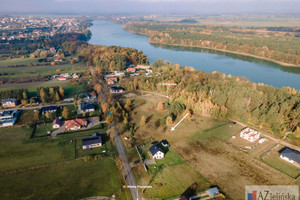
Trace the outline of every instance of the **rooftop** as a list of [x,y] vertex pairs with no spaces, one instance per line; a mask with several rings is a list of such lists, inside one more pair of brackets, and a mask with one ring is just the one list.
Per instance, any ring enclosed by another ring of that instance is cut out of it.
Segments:
[[285,157],[289,158],[289,159],[294,161],[300,164],[300,152],[293,149],[287,148],[285,148],[280,154]]

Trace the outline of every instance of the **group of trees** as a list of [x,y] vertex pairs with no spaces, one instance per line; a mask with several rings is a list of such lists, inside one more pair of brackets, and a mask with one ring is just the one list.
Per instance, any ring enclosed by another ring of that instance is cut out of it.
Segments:
[[296,37],[292,37],[287,35],[283,36],[272,32],[265,35],[257,33],[252,30],[247,30],[239,31],[235,29],[231,29],[222,27],[210,27],[186,24],[187,25],[151,23],[130,23],[125,26],[125,28],[137,33],[148,35],[151,43],[177,45],[198,47],[202,47],[220,50],[225,50],[248,54],[278,61],[290,64],[300,65],[300,38]]
[[38,91],[42,102],[44,103],[55,102],[59,102],[64,95],[64,90],[61,86],[59,87],[53,87],[47,88],[41,87],[43,88],[38,88]]
[[300,131],[300,93],[296,90],[292,88],[283,88],[279,89],[266,85],[253,83],[248,80],[237,77],[228,76],[222,73],[215,72],[211,73],[205,73],[202,71],[194,71],[188,68],[182,69],[171,64],[165,64],[164,66],[154,69],[161,74],[161,76],[147,77],[135,77],[135,80],[124,80],[122,85],[130,91],[130,83],[136,82],[136,89],[156,91],[161,93],[165,93],[167,89],[165,86],[161,86],[157,83],[164,82],[176,82],[178,86],[168,86],[169,94],[172,94],[168,103],[163,105],[159,104],[158,109],[160,110],[168,108],[169,112],[160,123],[166,123],[168,117],[174,120],[180,114],[187,109],[199,112],[203,115],[216,118],[231,118],[239,120],[258,127],[267,129],[276,134],[284,134],[288,131]]
[[140,64],[144,64],[148,65],[149,61],[147,56],[142,53],[144,52],[131,48],[127,48],[115,46],[101,46],[87,45],[83,45],[76,49],[79,60],[85,61],[88,65],[92,65],[99,69],[103,71],[116,71],[123,70],[129,65],[133,64],[135,65]]

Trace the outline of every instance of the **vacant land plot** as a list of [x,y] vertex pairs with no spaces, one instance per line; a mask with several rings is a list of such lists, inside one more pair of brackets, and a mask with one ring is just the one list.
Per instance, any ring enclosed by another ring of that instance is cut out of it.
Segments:
[[[244,189],[245,185],[262,184],[262,185],[277,184],[281,185],[295,183],[295,180],[262,162],[259,157],[261,152],[265,150],[265,144],[269,148],[272,143],[261,144],[259,147],[248,152],[241,151],[237,146],[230,144],[229,140],[234,135],[238,134],[243,127],[237,124],[233,124],[227,121],[216,120],[203,117],[195,113],[191,119],[186,119],[179,124],[174,131],[170,131],[171,127],[162,127],[157,123],[159,119],[166,115],[168,111],[157,111],[156,107],[158,102],[144,96],[141,98],[138,97],[134,99],[133,114],[131,122],[137,125],[137,130],[133,133],[138,142],[147,143],[154,141],[159,141],[165,138],[170,144],[172,149],[178,154],[199,173],[214,185],[218,185],[227,195],[233,199],[244,199]],[[139,121],[144,114],[147,119],[146,125],[142,127],[139,126]],[[183,116],[179,116],[174,123],[175,125]],[[128,133],[127,137],[131,137]]]
[[80,160],[71,162],[63,165],[29,171],[11,175],[5,175],[0,177],[0,191],[2,200],[8,200],[25,199],[29,200],[40,199],[46,200],[55,199],[79,199],[92,196],[106,196],[111,197],[114,193],[118,199],[129,199],[130,197],[128,190],[122,188],[123,183],[116,165],[114,161],[110,158],[103,158],[105,159],[95,161],[85,162]]
[[21,58],[14,58],[16,59],[12,59],[2,60],[0,62],[0,67],[6,66],[6,65],[10,66],[17,65],[27,65],[31,63],[34,64],[40,63],[38,61],[38,59],[24,58],[25,59]]
[[27,168],[33,166],[51,163],[64,161],[69,160],[73,160],[75,157],[75,145],[73,139],[90,135],[96,132],[102,132],[106,129],[101,129],[84,131],[80,131],[73,133],[59,135],[54,138],[48,137],[41,138],[35,139],[28,139],[30,134],[32,133],[33,129],[29,127],[12,127],[8,128],[0,128],[0,172],[4,171],[8,171],[18,169]]
[[5,87],[1,88],[0,86],[0,92],[3,91],[7,90],[22,89],[28,89],[29,91],[29,95],[32,96],[36,96],[38,95],[37,88],[44,87],[52,87],[59,86],[63,87],[64,91],[65,97],[70,96],[74,94],[78,94],[82,92],[83,92],[83,86],[81,85],[71,85],[70,83],[55,81],[46,81],[48,82],[38,83],[32,83],[31,85],[27,86],[8,87]]
[[[66,73],[78,73],[86,71],[86,67],[82,64],[80,63],[76,63],[78,64],[67,64],[51,66],[52,65],[38,66],[34,66],[14,67],[0,67],[1,78],[9,78],[22,77],[26,76],[27,77],[40,76],[44,76],[57,74]],[[59,72],[56,71],[59,70]]]
[[50,135],[51,134],[48,134],[49,131],[51,133],[53,130],[52,123],[43,123],[45,124],[40,124],[36,125],[35,134],[34,132],[34,137],[38,137]]

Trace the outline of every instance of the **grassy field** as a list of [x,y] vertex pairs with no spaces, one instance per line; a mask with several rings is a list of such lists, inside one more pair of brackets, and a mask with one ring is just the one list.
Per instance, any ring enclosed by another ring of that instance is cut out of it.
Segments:
[[[86,67],[83,64],[79,63],[77,64],[71,65],[73,64],[67,64],[51,66],[39,66],[11,67],[0,67],[0,73],[2,74],[1,77],[4,78],[22,77],[26,74],[26,77],[38,76],[42,76],[58,74],[65,73],[77,73],[86,71]],[[58,69],[61,69],[61,72],[57,72]],[[1,62],[0,60],[0,64],[1,66]]]
[[10,66],[15,65],[27,65],[31,63],[34,64],[38,64],[38,62],[39,64],[38,59],[24,58],[25,59],[21,58],[14,58],[16,59],[12,59],[2,60],[0,62],[0,67],[6,66],[6,65]]
[[83,88],[82,85],[72,85],[69,83],[53,83],[52,85],[50,81],[48,84],[44,85],[36,85],[28,86],[12,87],[0,88],[0,92],[3,91],[7,90],[22,89],[28,89],[29,91],[29,95],[32,96],[37,96],[37,88],[44,87],[50,87],[59,86],[63,87],[65,96],[71,95],[74,94],[78,94],[83,92]]
[[[186,119],[179,124],[174,131],[171,131],[171,126],[158,126],[156,122],[168,113],[168,111],[157,111],[156,107],[159,101],[165,102],[166,100],[153,95],[143,95],[133,99],[133,111],[130,123],[134,123],[137,127],[134,133],[134,137],[138,143],[150,144],[154,141],[159,141],[166,139],[171,146],[171,151],[179,155],[183,158],[186,164],[191,166],[194,170],[210,182],[217,186],[233,199],[240,199],[244,198],[244,189],[245,185],[271,185],[269,184],[279,185],[290,184],[296,181],[277,170],[260,161],[260,155],[274,144],[267,142],[260,145],[252,151],[244,152],[229,142],[233,135],[237,135],[243,127],[237,124],[233,124],[227,121],[217,120],[205,117],[195,112],[191,119]],[[157,164],[163,166],[162,170],[170,170],[185,164],[176,164],[177,160],[176,156],[167,153],[165,157],[171,156],[176,161],[158,161]],[[135,170],[137,178],[141,181],[141,184],[148,184],[151,179],[142,173],[141,169]],[[175,176],[166,181],[174,184],[173,178],[177,178],[188,172],[182,171],[180,172],[171,172],[172,175],[164,175],[160,180],[169,179],[169,176]],[[162,198],[167,196],[162,195],[173,189],[164,190],[164,192],[160,193],[161,197],[155,196],[155,193],[150,194],[152,189],[146,189],[145,197]],[[142,115],[146,116],[147,120],[145,127],[138,126]],[[154,187],[163,188],[167,183],[154,182],[149,185]],[[183,117],[179,115],[173,124],[174,125]],[[153,168],[147,173],[151,173],[158,168]],[[131,137],[129,133],[125,133],[125,137]],[[181,192],[185,189],[186,185],[181,187]],[[176,182],[180,183],[180,179]],[[157,177],[160,177],[158,173]]]
[[75,145],[72,141],[77,138],[86,136],[91,135],[96,132],[104,132],[106,128],[102,129],[83,131],[79,131],[74,133],[58,135],[55,139],[48,137],[36,139],[28,139],[28,136],[32,133],[33,129],[28,127],[11,127],[9,128],[0,128],[0,171],[8,171],[16,169],[28,168],[28,167],[50,163],[59,162],[69,160],[73,160],[75,157]]
[[41,199],[45,200],[56,199],[79,199],[92,196],[106,196],[111,197],[114,193],[118,199],[130,199],[130,195],[128,191],[122,188],[123,183],[120,177],[118,169],[114,161],[110,158],[103,158],[105,159],[95,161],[85,162],[80,160],[71,162],[67,164],[45,168],[35,170],[17,174],[1,176],[0,179],[0,192],[2,200],[11,200],[22,199],[26,200]]
[[46,123],[42,124],[38,124],[35,131],[34,136],[35,137],[45,136],[49,135],[48,132],[48,131],[52,132],[53,130],[52,123]]
[[265,156],[267,157],[262,157],[263,161],[272,167],[293,178],[297,178],[300,174],[300,169],[293,165],[283,160],[278,156],[280,156],[278,152],[276,151],[274,151],[270,153],[270,155]]

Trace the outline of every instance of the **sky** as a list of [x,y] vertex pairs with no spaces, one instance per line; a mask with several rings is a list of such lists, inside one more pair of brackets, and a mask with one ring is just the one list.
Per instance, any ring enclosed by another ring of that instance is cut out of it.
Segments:
[[241,13],[300,13],[300,0],[0,0],[0,14],[29,13],[61,13],[94,14],[100,15],[113,14],[119,14],[121,15],[126,14],[130,15],[139,14],[209,14]]

